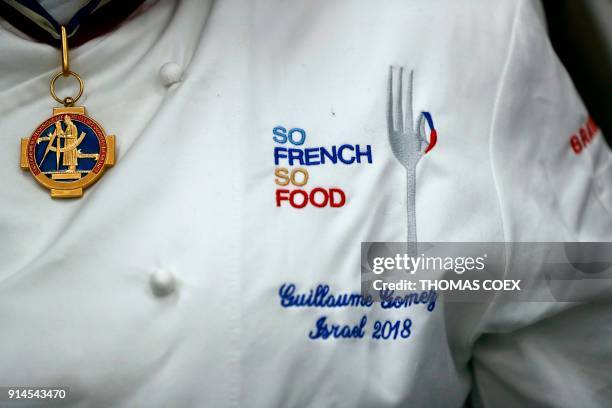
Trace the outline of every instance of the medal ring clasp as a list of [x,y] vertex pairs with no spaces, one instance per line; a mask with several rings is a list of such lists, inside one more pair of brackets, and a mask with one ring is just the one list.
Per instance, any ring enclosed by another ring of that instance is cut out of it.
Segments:
[[[74,105],[82,95],[84,88],[84,84],[82,80],[79,75],[72,71],[68,71],[67,75],[64,74],[64,72],[60,72],[55,75],[51,81],[50,86],[50,92],[52,97],[58,102],[63,104],[67,107]],[[79,90],[78,94],[74,97],[65,97],[64,99],[60,99],[57,95],[55,91],[55,82],[62,76],[72,76],[78,81],[79,85]]]
[[[50,84],[50,91],[53,98],[58,102],[64,104],[64,106],[69,107],[73,106],[82,95],[84,86],[83,82],[78,74],[70,70],[68,46],[68,38],[66,28],[61,25],[61,36],[62,58],[62,71],[54,76]],[[55,83],[60,76],[66,77],[73,76],[79,83],[79,93],[74,97],[66,97],[60,100],[55,91]]]

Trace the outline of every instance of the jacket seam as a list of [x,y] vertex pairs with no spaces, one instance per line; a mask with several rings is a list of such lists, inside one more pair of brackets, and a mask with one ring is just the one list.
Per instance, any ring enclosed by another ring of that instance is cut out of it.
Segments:
[[[498,206],[502,231],[504,242],[504,267],[503,278],[507,277],[511,254],[511,247],[509,244],[509,239],[507,225],[503,210],[504,206],[501,191],[500,183],[497,177],[493,160],[493,142],[495,135],[500,104],[505,92],[506,82],[516,46],[518,29],[520,17],[520,13],[526,0],[522,0],[517,3],[513,20],[508,48],[501,74],[496,90],[493,108],[490,121],[488,151],[490,168]],[[480,322],[476,327],[470,338],[470,344],[474,344],[480,327],[490,313],[492,309],[495,299],[499,295],[495,293],[493,298],[488,305],[481,318]]]

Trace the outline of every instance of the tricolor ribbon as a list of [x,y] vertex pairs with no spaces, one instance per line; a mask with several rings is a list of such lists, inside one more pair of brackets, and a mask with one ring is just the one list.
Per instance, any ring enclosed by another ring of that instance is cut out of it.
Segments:
[[[115,27],[132,14],[145,0],[90,0],[74,14],[72,18],[65,25],[71,47],[75,47],[109,31]],[[0,16],[12,25],[29,36],[38,41],[60,48],[61,44],[60,25],[36,0],[0,0]]]
[[431,114],[428,112],[422,112],[423,115],[427,122],[430,129],[430,133],[429,142],[427,149],[425,150],[425,154],[426,154],[434,148],[437,142],[437,132],[434,126],[433,120]]

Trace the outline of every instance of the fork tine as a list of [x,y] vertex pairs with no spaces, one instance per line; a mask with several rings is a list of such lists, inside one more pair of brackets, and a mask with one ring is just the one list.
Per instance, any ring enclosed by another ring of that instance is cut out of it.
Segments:
[[399,88],[396,94],[395,98],[395,117],[396,129],[400,132],[404,132],[403,109],[403,86],[404,68],[405,67],[401,66],[399,72]]
[[388,130],[390,134],[395,130],[394,124],[393,111],[393,66],[389,67],[388,90],[388,99],[387,114]]
[[429,144],[426,134],[425,125],[425,118],[423,114],[420,114],[416,122],[415,127],[415,134],[417,139],[419,143],[418,148],[419,151],[423,151]]
[[407,90],[406,101],[405,117],[404,122],[404,126],[409,129],[414,131],[418,131],[418,129],[415,129],[413,106],[413,89],[414,71],[410,70],[409,74]]

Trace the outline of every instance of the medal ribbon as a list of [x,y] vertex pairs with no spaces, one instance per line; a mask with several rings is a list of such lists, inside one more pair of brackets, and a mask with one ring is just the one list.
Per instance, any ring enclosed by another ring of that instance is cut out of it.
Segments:
[[[130,15],[142,4],[145,0],[90,0],[73,16],[65,26],[72,49],[98,36],[106,33],[118,25]],[[35,0],[0,0],[0,16],[12,25],[37,41],[43,42],[61,49],[61,25]]]

